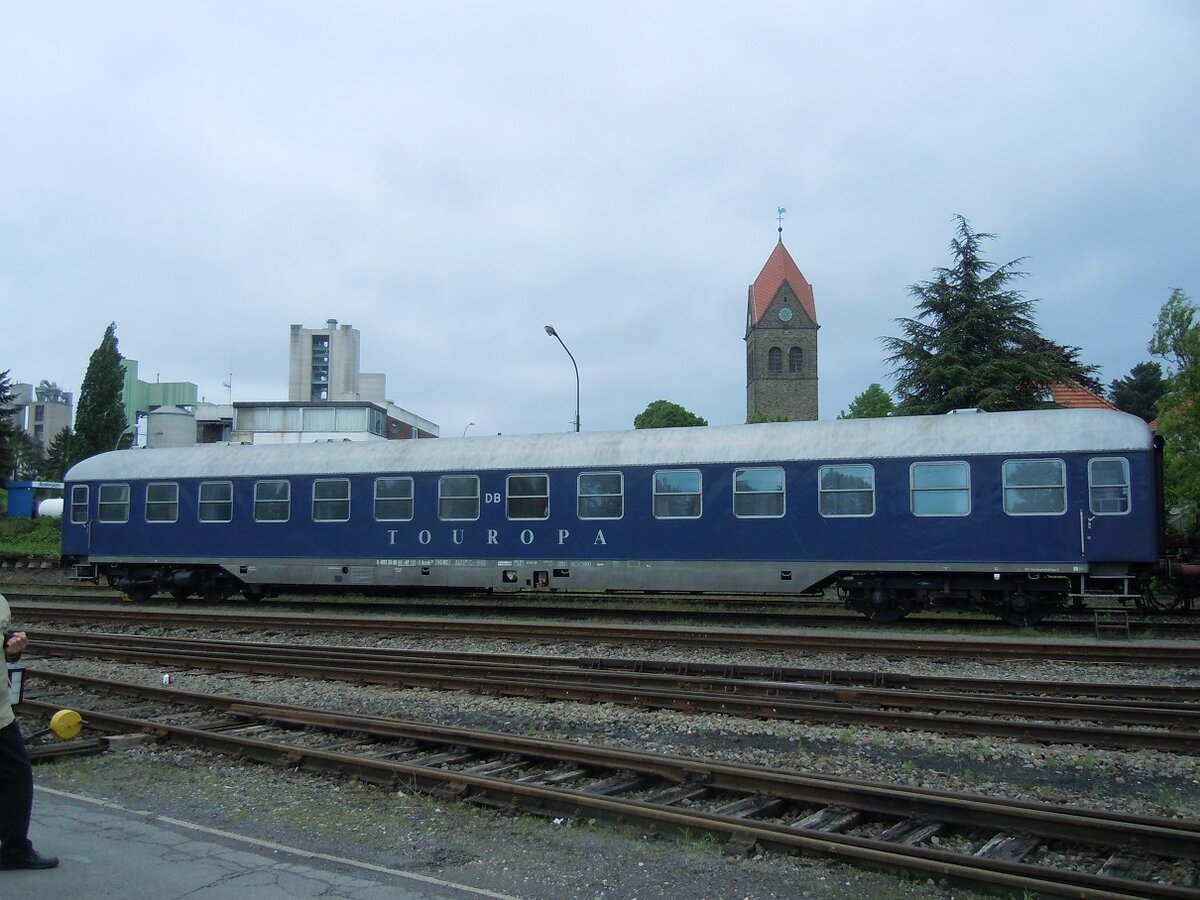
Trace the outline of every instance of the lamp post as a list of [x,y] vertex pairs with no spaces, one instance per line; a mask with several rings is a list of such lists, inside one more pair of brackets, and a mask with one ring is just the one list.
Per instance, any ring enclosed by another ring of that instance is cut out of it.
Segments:
[[547,334],[557,339],[560,344],[571,360],[575,371],[576,381],[576,413],[574,423],[574,430],[577,434],[580,430],[580,386],[578,366],[572,354],[555,330],[551,325],[544,326]]
[[127,425],[121,432],[116,441],[114,447],[114,451],[119,449],[120,445],[126,434],[135,433],[136,431],[136,422],[133,424]]
[[465,437],[469,428],[477,424],[473,422],[469,422],[464,428],[462,437]]

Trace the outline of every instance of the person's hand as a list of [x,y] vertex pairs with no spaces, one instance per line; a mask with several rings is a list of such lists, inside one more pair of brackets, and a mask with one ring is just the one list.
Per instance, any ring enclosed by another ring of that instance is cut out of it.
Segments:
[[5,645],[4,649],[6,656],[16,656],[22,653],[28,645],[28,638],[25,632],[21,631],[12,633],[10,638]]

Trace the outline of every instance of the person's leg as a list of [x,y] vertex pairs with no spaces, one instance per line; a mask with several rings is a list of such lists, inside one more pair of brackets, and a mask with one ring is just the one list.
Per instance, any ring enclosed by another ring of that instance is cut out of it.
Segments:
[[26,856],[33,849],[28,837],[33,799],[33,775],[18,723],[14,722],[0,730],[0,858],[17,858]]

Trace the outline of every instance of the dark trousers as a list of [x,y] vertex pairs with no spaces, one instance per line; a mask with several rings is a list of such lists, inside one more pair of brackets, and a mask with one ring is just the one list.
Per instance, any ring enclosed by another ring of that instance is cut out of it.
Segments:
[[28,837],[33,799],[33,773],[18,724],[14,722],[0,730],[0,852],[4,856],[20,856],[28,852],[31,847]]

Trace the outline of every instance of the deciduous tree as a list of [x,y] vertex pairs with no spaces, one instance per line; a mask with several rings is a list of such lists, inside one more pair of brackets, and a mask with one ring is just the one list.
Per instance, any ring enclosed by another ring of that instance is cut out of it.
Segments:
[[642,429],[670,427],[708,426],[707,420],[692,413],[678,404],[660,399],[650,403],[643,412],[637,415],[634,420],[634,429]]
[[839,413],[838,419],[885,417],[889,415],[895,410],[895,404],[891,396],[877,383],[873,383],[861,393],[852,400],[847,411]]
[[1183,529],[1190,530],[1197,525],[1197,507],[1200,500],[1200,324],[1197,320],[1197,309],[1185,292],[1176,288],[1161,309],[1149,348],[1151,353],[1166,360],[1172,369],[1167,380],[1167,389],[1160,401],[1156,432],[1164,438],[1165,491],[1167,503],[1177,514],[1175,518]]

